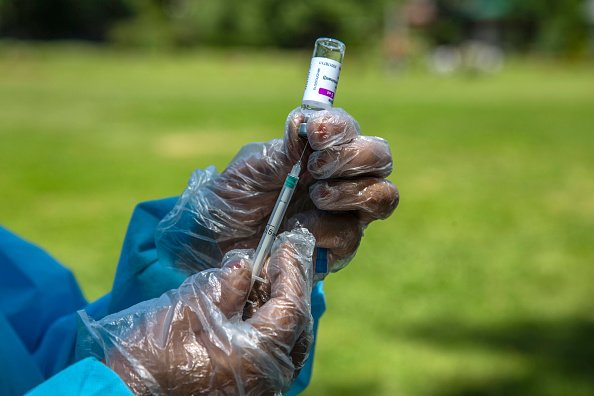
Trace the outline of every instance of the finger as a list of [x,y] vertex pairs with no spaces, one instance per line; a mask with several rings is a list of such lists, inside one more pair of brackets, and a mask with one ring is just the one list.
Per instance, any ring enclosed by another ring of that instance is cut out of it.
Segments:
[[323,150],[313,152],[310,156],[308,162],[308,169],[314,178],[319,179],[325,179],[335,177],[350,177],[364,175],[368,176],[385,177],[391,173],[393,165],[389,145],[387,141],[379,137],[357,136],[349,143],[337,146],[333,146]]
[[295,372],[294,376],[297,377],[300,371],[305,364],[310,353],[313,342],[313,324],[310,324],[301,334],[297,340],[293,349],[290,354],[291,359],[295,368]]
[[[246,152],[238,154],[239,160],[232,162],[224,172],[210,184],[202,189],[201,198],[194,205],[201,204],[204,200],[205,212],[215,218],[220,217],[223,224],[233,225],[240,229],[244,226],[257,226],[264,218],[268,216],[289,169],[286,165],[286,159],[282,149],[283,142],[279,139],[263,144],[253,144],[241,150]],[[259,205],[254,205],[254,200],[258,201]],[[216,212],[208,208],[217,208]]]
[[308,211],[299,213],[292,217],[288,222],[288,229],[297,224],[308,229],[314,236],[316,240],[316,247],[328,248],[331,261],[343,259],[352,256],[356,251],[360,243],[362,235],[362,229],[359,218],[355,212],[333,213],[315,209]]
[[313,112],[309,118],[307,124],[308,139],[311,146],[314,150],[321,150],[335,145],[339,145],[350,141],[359,135],[359,126],[355,120],[344,110],[337,108],[333,109]]
[[[262,306],[270,299],[270,282],[266,281],[264,282],[256,282],[254,283],[250,292],[248,300],[243,309],[243,320],[246,320],[254,316],[254,315],[259,309]],[[269,260],[266,260],[262,268],[259,276],[266,280],[268,279],[268,266]]]
[[394,211],[399,201],[399,194],[396,186],[386,179],[378,178],[364,178],[350,181],[341,180],[319,181],[310,187],[310,196],[313,202],[318,209],[330,211],[358,211],[360,220],[365,223],[378,219],[385,219]]
[[240,152],[221,175],[220,183],[215,185],[219,188],[231,198],[245,193],[246,187],[258,191],[272,191],[278,189],[285,177],[287,171],[285,168],[290,165],[286,162],[286,158],[284,154],[284,142],[277,138],[266,143],[250,144],[243,147]]
[[[305,115],[300,107],[291,112],[287,118],[285,129],[284,144],[288,159],[291,164],[295,163],[300,157],[307,143],[307,139],[300,137],[299,134],[300,125],[305,122]],[[306,150],[311,153],[311,147]]]
[[302,228],[298,231],[283,233],[273,247],[270,259],[268,273],[271,289],[271,298],[248,321],[261,333],[265,340],[271,341],[288,355],[293,348],[298,337],[303,331],[311,316],[309,302],[312,282],[311,259],[315,242],[314,238],[307,230]]
[[248,262],[248,257],[245,251],[232,251],[225,256],[224,260],[224,264],[222,268],[213,270],[195,275],[198,282],[193,282],[192,287],[196,289],[196,292],[188,295],[194,295],[198,297],[204,294],[212,304],[228,318],[229,318],[241,312],[246,301],[249,292],[251,281],[251,271]]

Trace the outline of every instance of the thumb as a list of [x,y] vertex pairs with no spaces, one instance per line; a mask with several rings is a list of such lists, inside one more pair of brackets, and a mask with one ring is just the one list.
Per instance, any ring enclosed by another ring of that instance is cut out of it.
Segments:
[[242,312],[250,290],[251,280],[251,272],[248,258],[247,251],[235,250],[228,253],[223,260],[223,265],[218,274],[218,282],[210,282],[209,288],[211,293],[211,300],[216,307],[228,318]]
[[[307,139],[301,138],[299,135],[300,126],[306,119],[306,117],[300,106],[291,112],[288,116],[285,124],[284,145],[284,150],[287,156],[289,163],[292,164],[296,162],[300,157],[304,149],[308,150],[305,156],[306,160],[312,150],[308,147],[306,147],[307,143]],[[303,162],[307,164],[307,161]]]
[[271,254],[268,273],[271,286],[271,298],[248,321],[266,338],[270,340],[288,354],[293,350],[295,343],[311,319],[310,297],[312,282],[311,260],[315,242],[313,235],[306,228],[299,228],[290,232],[286,232],[280,235],[274,245]]

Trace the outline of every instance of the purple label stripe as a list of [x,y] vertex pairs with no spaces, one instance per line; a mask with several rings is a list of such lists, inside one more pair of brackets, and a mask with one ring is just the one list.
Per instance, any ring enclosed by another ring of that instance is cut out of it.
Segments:
[[324,88],[319,88],[319,94],[326,96],[332,99],[334,98],[334,92],[326,89]]

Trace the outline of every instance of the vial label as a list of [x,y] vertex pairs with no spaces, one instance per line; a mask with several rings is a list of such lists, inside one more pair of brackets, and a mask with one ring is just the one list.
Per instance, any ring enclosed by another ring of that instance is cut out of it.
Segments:
[[332,107],[342,64],[334,60],[321,57],[313,57],[311,63],[303,98],[303,102],[315,102],[320,104],[324,107]]

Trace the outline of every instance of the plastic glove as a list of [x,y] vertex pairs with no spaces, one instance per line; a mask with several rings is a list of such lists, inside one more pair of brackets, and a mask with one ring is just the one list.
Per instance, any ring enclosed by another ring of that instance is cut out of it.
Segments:
[[247,251],[235,250],[226,255],[222,268],[203,271],[188,278],[179,288],[166,293],[158,299],[150,300],[95,322],[81,311],[80,315],[87,334],[79,338],[78,354],[90,351],[118,374],[136,394],[247,394],[260,395],[287,390],[305,361],[313,338],[310,308],[310,296],[312,284],[311,259],[315,242],[313,237],[305,228],[281,234],[273,246],[267,273],[271,291],[270,299],[257,310],[251,318],[244,320],[242,314],[250,286],[251,275]]
[[318,247],[327,248],[330,271],[336,271],[344,267],[355,254],[365,228],[372,221],[388,217],[398,205],[399,197],[396,187],[385,178],[392,171],[392,159],[388,143],[383,138],[360,136],[359,126],[351,116],[341,109],[315,112],[310,115],[307,125],[308,139],[298,137],[299,126],[304,120],[304,113],[298,108],[289,115],[286,123],[284,139],[245,146],[222,174],[217,175],[214,168],[196,172],[175,208],[159,225],[157,244],[161,257],[175,265],[188,267],[192,271],[215,266],[225,252],[235,248],[255,248],[259,240],[286,176],[305,148],[302,162],[304,170],[286,216],[285,230],[298,223],[308,228],[315,236]]

